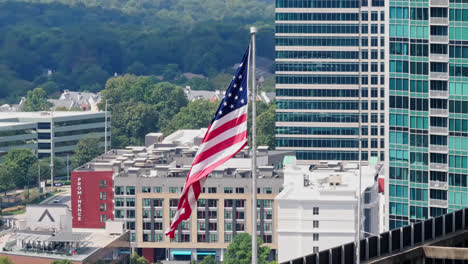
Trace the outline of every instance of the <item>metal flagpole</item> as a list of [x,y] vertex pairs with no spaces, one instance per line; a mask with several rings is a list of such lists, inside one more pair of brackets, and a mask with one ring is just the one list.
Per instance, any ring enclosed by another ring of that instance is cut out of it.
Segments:
[[256,135],[256,88],[255,65],[255,34],[258,32],[256,27],[250,27],[251,37],[251,53],[252,85],[252,89],[251,87],[252,95],[252,140],[251,144],[252,148],[252,259],[251,264],[257,264],[257,203],[256,194],[257,190],[256,183]]
[[[358,82],[359,88],[358,93],[359,91],[359,107],[358,105],[359,113],[359,118],[358,116],[359,122],[358,135],[359,153],[358,151],[359,159],[359,176],[357,190],[357,217],[356,222],[357,220],[356,233],[355,243],[356,253],[356,258],[355,263],[358,264],[360,263],[360,249],[361,227],[361,189],[362,167],[362,76],[361,78],[362,72],[362,65],[361,61],[362,61],[361,43],[359,43],[359,78]],[[363,39],[362,38],[362,9],[360,3],[359,8],[359,40]]]

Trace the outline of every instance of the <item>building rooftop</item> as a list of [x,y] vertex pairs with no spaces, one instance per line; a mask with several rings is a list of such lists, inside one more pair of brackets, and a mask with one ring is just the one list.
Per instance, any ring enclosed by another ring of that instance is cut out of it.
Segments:
[[[296,165],[291,162],[285,165],[285,169],[284,173],[285,177],[285,184],[284,190],[275,198],[280,200],[284,199],[295,200],[336,200],[349,199],[349,193],[355,193],[358,187],[359,173],[359,164],[355,162],[343,163],[336,163],[330,162],[321,164],[316,166]],[[361,193],[374,185],[378,177],[382,171],[382,165],[363,165],[362,170]]]
[[36,119],[44,118],[57,117],[78,116],[94,114],[89,112],[71,111],[53,111],[55,112],[47,111],[42,111],[40,112],[0,112],[0,121],[1,123],[1,119],[16,118],[38,118]]

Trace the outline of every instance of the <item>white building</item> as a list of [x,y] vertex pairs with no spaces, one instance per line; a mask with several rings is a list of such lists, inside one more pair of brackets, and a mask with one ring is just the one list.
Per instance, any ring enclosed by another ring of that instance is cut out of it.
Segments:
[[[312,167],[295,164],[295,160],[293,158],[290,164],[285,165],[284,176],[284,190],[275,199],[278,204],[278,262],[282,262],[353,241],[355,239],[357,218],[357,192],[359,169],[357,163],[324,163],[318,166]],[[379,191],[378,179],[382,166],[363,166],[361,190],[362,196],[362,237],[370,233],[379,234],[383,225],[384,197]]]

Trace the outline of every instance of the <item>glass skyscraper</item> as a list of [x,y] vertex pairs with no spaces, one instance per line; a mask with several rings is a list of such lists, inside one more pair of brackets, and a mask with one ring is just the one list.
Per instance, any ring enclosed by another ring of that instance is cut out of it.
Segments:
[[388,159],[388,168],[389,224],[390,229],[405,225],[412,222],[440,215],[453,210],[468,206],[468,187],[467,183],[468,169],[468,0],[422,0],[400,1],[388,1],[388,57],[389,61],[388,74]]
[[372,155],[383,162],[385,155],[385,131],[384,127],[385,117],[385,51],[385,9],[383,0],[276,0],[276,7],[276,107],[276,149],[293,149],[297,151],[298,162],[309,163],[324,161],[359,160],[359,145],[362,145],[362,161],[368,161]]

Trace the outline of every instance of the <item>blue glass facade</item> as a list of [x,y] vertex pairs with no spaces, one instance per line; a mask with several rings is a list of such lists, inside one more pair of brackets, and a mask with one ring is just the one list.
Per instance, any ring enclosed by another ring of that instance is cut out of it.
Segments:
[[391,1],[389,5],[389,75],[388,86],[389,122],[388,153],[389,225],[391,229],[468,206],[468,67],[468,0],[413,0],[411,1]]
[[[296,149],[298,162],[313,163],[325,160],[359,160],[359,146],[362,146],[362,158],[365,162],[371,156],[375,156],[384,161],[385,137],[384,123],[385,119],[385,79],[384,75],[385,67],[385,20],[384,1],[376,0],[367,1],[353,0],[276,0],[276,7],[276,114],[276,149]],[[358,129],[360,120],[363,128]],[[359,143],[360,133],[362,138]]]

